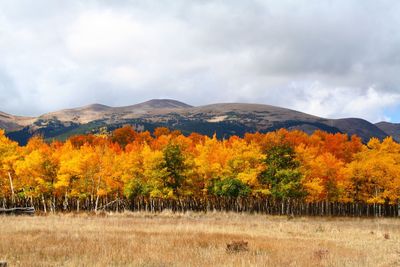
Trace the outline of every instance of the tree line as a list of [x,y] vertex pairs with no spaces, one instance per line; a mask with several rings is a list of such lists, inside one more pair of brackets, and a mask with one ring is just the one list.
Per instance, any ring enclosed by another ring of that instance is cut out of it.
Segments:
[[0,207],[32,206],[45,212],[81,210],[97,211],[106,209],[121,210],[125,209],[155,211],[170,209],[178,211],[202,211],[215,210],[261,212],[273,214],[369,216],[374,215],[399,216],[400,212],[400,145],[390,137],[381,141],[374,138],[364,145],[359,137],[339,133],[333,134],[317,130],[310,135],[298,130],[290,131],[283,129],[267,133],[248,133],[242,138],[235,136],[222,140],[195,133],[185,136],[178,131],[171,131],[166,128],[158,128],[153,132],[136,132],[128,125],[108,134],[94,135],[90,134],[74,136],[63,142],[57,141],[47,142],[39,136],[32,137],[25,146],[20,146],[6,137],[0,130]]

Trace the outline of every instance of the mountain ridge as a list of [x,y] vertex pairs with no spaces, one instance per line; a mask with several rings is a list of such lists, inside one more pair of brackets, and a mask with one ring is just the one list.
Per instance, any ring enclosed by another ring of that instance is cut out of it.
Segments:
[[375,124],[376,126],[389,135],[393,137],[395,141],[400,142],[400,123],[394,123],[386,122],[382,121]]
[[322,130],[334,133],[336,132],[359,135],[366,143],[372,136],[381,139],[391,135],[398,141],[400,133],[400,124],[397,126],[388,122],[373,124],[364,119],[356,118],[329,119],[286,108],[269,105],[248,103],[219,103],[200,106],[195,107],[173,99],[153,99],[141,103],[119,107],[113,107],[97,103],[75,108],[65,109],[44,114],[37,117],[28,117],[14,116],[0,111],[0,128],[5,129],[9,137],[23,144],[34,134],[40,134],[47,138],[64,139],[70,135],[91,132],[95,132],[104,127],[111,130],[126,124],[132,125],[138,130],[150,130],[161,126],[179,130],[184,133],[197,132],[209,135],[215,133],[220,137],[235,135],[242,135],[247,132],[267,132],[282,128],[286,128],[290,130],[297,129],[310,133],[316,130]]

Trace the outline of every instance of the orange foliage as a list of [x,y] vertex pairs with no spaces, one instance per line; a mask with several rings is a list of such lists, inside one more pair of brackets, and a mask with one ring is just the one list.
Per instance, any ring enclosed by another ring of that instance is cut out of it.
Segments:
[[[26,146],[20,147],[5,137],[4,132],[0,131],[0,196],[7,197],[12,193],[9,186],[9,175],[14,179],[14,192],[27,197],[40,197],[45,202],[56,197],[84,199],[96,207],[100,197],[112,199],[137,195],[174,198],[176,194],[204,196],[212,193],[212,185],[221,185],[220,190],[224,190],[224,186],[240,186],[246,194],[269,194],[270,185],[261,180],[261,175],[268,167],[265,159],[271,148],[284,145],[293,149],[301,178],[302,186],[306,193],[305,200],[312,202],[317,201],[335,201],[344,202],[359,201],[373,203],[394,203],[400,199],[400,145],[390,138],[380,141],[373,138],[367,145],[363,145],[360,138],[356,136],[349,137],[345,134],[317,131],[310,135],[298,130],[290,131],[283,129],[267,133],[247,133],[243,138],[233,136],[226,140],[220,140],[195,133],[185,136],[178,131],[171,131],[166,128],[156,128],[152,136],[148,131],[136,132],[131,126],[125,126],[112,132],[111,136],[99,136],[90,134],[73,136],[64,142],[55,141],[49,144],[39,137],[33,137]],[[170,188],[166,182],[171,179],[171,175],[180,181],[179,188]],[[283,166],[283,170],[276,169],[279,177],[292,177]]]

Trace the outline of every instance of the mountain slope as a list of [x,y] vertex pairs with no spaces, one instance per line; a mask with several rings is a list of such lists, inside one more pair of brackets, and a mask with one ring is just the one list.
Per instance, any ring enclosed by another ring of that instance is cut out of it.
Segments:
[[240,103],[226,103],[214,104],[196,107],[174,100],[166,99],[154,99],[143,103],[122,107],[111,107],[99,104],[95,104],[78,108],[62,110],[45,114],[35,118],[24,119],[6,114],[0,114],[0,126],[8,131],[9,137],[23,144],[34,134],[40,134],[47,138],[55,138],[62,139],[74,134],[81,134],[91,132],[96,132],[105,127],[110,131],[128,123],[138,130],[150,130],[162,126],[180,130],[186,134],[194,132],[210,135],[216,133],[218,137],[227,137],[233,135],[242,135],[247,132],[267,132],[282,128],[293,129],[299,129],[311,134],[316,130],[322,130],[333,133],[339,132],[358,135],[366,142],[372,137],[384,138],[388,135],[384,129],[365,120],[356,118],[340,119],[333,120],[319,117],[293,110],[269,105]]
[[365,141],[367,141],[372,137],[376,137],[382,139],[389,135],[387,133],[375,125],[365,120],[357,118],[347,118],[345,119],[328,120],[327,124],[337,128],[341,131],[350,135],[354,134],[360,137]]
[[80,123],[87,123],[94,120],[102,119],[103,117],[111,107],[99,104],[94,104],[86,106],[72,109],[66,109],[54,112],[51,112],[40,116],[37,120],[43,120],[43,121],[47,120],[56,119],[60,121],[68,121]]
[[380,122],[375,124],[376,126],[389,135],[393,137],[393,139],[397,141],[398,142],[400,142],[400,123],[399,123]]
[[152,100],[134,105],[122,107],[111,107],[99,104],[94,104],[78,108],[62,110],[45,114],[39,117],[38,120],[44,121],[53,120],[58,120],[62,122],[70,122],[83,124],[98,120],[105,120],[107,119],[112,121],[129,119],[138,117],[142,114],[149,112],[156,111],[172,110],[186,108],[190,108],[191,106],[175,100],[163,99],[158,100],[154,99]]
[[1,129],[5,129],[7,131],[15,131],[21,129],[26,126],[27,126],[32,123],[35,119],[36,118],[28,117],[24,117],[11,115],[0,111],[0,127]]
[[129,106],[118,108],[115,109],[133,110],[137,110],[140,109],[144,110],[159,109],[176,109],[189,108],[193,107],[187,104],[176,100],[168,99],[154,99],[141,103]]

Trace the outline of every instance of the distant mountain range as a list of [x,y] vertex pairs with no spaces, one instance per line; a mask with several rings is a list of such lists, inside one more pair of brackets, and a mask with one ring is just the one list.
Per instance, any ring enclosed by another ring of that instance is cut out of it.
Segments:
[[333,133],[346,133],[350,135],[355,134],[359,136],[366,142],[372,137],[382,139],[389,135],[400,141],[400,124],[384,122],[373,124],[365,120],[357,118],[332,119],[322,118],[297,111],[269,105],[237,103],[225,103],[194,107],[176,100],[164,99],[154,99],[143,103],[122,107],[110,107],[105,105],[97,104],[71,109],[67,109],[49,113],[36,117],[21,117],[0,112],[0,128],[5,129],[8,136],[24,145],[30,137],[38,133],[49,139],[53,138],[62,140],[72,135],[88,133],[94,133],[105,130],[109,131],[127,124],[132,125],[137,131],[148,130],[152,131],[157,127],[166,127],[179,130],[186,134],[196,132],[208,135],[216,133],[219,138],[235,135],[241,136],[247,132],[267,132],[282,128],[291,129],[298,129],[310,133],[318,129]]

